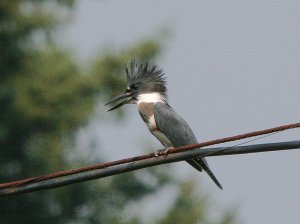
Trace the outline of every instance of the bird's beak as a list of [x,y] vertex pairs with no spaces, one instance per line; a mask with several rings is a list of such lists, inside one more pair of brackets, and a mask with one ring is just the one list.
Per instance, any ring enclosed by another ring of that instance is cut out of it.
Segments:
[[108,112],[118,108],[124,105],[125,104],[130,103],[131,99],[132,101],[132,95],[135,93],[124,93],[120,95],[112,99],[112,100],[105,104],[105,106],[106,106],[120,100],[125,99],[125,100],[114,106],[108,110]]

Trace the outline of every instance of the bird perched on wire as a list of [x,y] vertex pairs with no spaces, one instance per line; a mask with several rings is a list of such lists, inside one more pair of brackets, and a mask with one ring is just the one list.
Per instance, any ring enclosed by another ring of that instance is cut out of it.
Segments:
[[[168,148],[194,144],[198,142],[193,132],[185,120],[178,115],[167,102],[167,94],[166,81],[163,70],[158,67],[157,65],[148,63],[138,65],[134,59],[130,64],[129,68],[126,67],[127,81],[127,86],[124,93],[114,98],[105,105],[108,105],[120,101],[120,102],[108,110],[109,112],[126,104],[136,104],[139,112],[143,120],[152,134],[163,144],[167,153]],[[194,168],[201,172],[204,170],[211,178],[221,190],[222,186],[214,175],[212,171],[211,171],[205,158],[197,157],[186,161]]]

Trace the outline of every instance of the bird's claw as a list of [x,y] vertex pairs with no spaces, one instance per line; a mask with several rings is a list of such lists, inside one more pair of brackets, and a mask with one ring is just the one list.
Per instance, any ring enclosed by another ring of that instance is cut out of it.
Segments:
[[155,157],[159,157],[160,153],[161,150],[159,150],[154,153]]
[[174,147],[170,147],[160,150],[158,150],[158,151],[154,153],[155,157],[158,157],[162,155],[166,157],[167,156],[169,151],[172,149],[174,149]]

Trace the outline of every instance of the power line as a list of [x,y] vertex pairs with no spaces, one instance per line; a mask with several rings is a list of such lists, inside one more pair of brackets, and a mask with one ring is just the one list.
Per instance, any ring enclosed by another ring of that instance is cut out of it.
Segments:
[[95,165],[72,170],[64,171],[38,177],[7,183],[0,184],[0,196],[10,195],[36,191],[64,186],[80,182],[110,176],[135,170],[157,165],[185,160],[200,156],[204,157],[213,156],[229,155],[260,152],[284,150],[300,148],[300,141],[296,141],[276,143],[272,143],[246,146],[225,147],[200,149],[201,147],[223,143],[247,138],[286,130],[294,128],[300,127],[300,123],[291,124],[262,130],[220,139],[174,148],[168,150],[168,156],[160,156],[158,157],[153,153],[119,160]]

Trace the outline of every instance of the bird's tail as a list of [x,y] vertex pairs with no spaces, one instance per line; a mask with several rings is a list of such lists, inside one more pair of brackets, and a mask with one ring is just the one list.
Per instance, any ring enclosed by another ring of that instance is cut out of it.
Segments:
[[207,162],[205,158],[203,158],[197,157],[199,158],[190,159],[192,160],[187,160],[188,163],[196,169],[201,172],[202,172],[202,168],[206,172],[218,187],[222,190],[224,189],[213,173],[210,169]]

